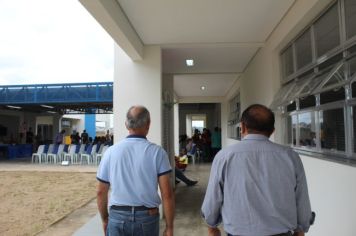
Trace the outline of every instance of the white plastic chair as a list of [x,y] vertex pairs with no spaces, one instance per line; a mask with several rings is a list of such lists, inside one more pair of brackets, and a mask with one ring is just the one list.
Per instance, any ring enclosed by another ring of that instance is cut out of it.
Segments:
[[81,155],[85,153],[85,150],[86,144],[81,144],[79,148],[79,150],[76,156],[76,161],[77,163],[81,162],[80,163],[82,162]]
[[77,146],[78,145],[72,144],[69,147],[69,151],[68,153],[64,153],[63,157],[63,161],[70,161],[70,163],[74,164],[77,156],[76,150]]
[[48,154],[49,154],[53,152],[55,145],[54,144],[50,144],[46,153],[45,152],[43,156],[45,163],[48,163],[48,156],[47,158]]
[[45,145],[40,145],[37,150],[37,152],[32,154],[32,161],[31,161],[32,163],[36,162],[36,157],[37,159],[39,164],[41,164],[43,156],[44,157],[45,157],[44,148],[45,150]]
[[109,147],[110,146],[105,145],[105,147],[104,145],[102,149],[101,147],[101,151],[99,150],[100,152],[96,154],[95,153],[94,160],[95,164],[98,165],[99,165],[102,158],[104,154]]
[[187,153],[188,157],[191,157],[192,158],[193,166],[195,163],[197,158],[199,162],[200,161],[201,151],[197,146],[197,145],[193,143],[192,147],[190,151],[190,152]]
[[58,147],[57,152],[55,152],[47,154],[48,163],[49,162],[51,163],[53,159],[53,163],[57,164],[55,163],[59,162],[60,163],[62,159],[61,155],[62,155],[65,145],[64,144],[60,144]]
[[[90,150],[89,151],[83,154],[81,154],[81,163],[82,165],[83,161],[86,161],[87,164],[91,164],[93,161],[93,159],[96,153],[97,144],[93,144],[95,145],[92,145]],[[88,147],[89,149],[90,147]]]

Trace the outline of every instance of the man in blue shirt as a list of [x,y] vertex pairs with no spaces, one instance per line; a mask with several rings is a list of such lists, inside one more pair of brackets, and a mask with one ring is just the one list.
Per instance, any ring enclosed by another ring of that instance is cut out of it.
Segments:
[[268,139],[274,131],[274,115],[272,111],[263,105],[255,104],[247,108],[243,113],[241,119],[241,132],[243,138],[241,142],[223,149],[216,156],[212,165],[208,187],[202,207],[202,214],[209,227],[209,235],[215,236],[220,235],[218,225],[223,221],[224,229],[229,235],[260,236],[274,235],[285,236],[303,236],[309,229],[312,216],[305,173],[299,155],[290,148],[273,143]]
[[[159,186],[161,193],[166,223],[165,236],[173,236],[174,200],[173,192],[170,183],[170,172],[172,171],[167,154],[160,146],[150,142],[146,139],[150,125],[150,116],[149,112],[145,107],[139,106],[133,106],[128,111],[126,117],[126,126],[129,132],[127,138],[112,146],[106,151],[98,169],[97,176],[98,181],[97,196],[97,202],[106,235],[124,236],[129,235],[146,235],[159,236],[159,213],[158,208],[161,202],[160,198],[157,191]],[[111,188],[110,200],[108,203],[108,196],[109,188]],[[110,209],[108,213],[108,205]]]

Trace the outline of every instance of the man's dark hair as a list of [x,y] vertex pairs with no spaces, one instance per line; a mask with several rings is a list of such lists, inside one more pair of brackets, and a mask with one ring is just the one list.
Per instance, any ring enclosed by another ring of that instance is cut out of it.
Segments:
[[245,125],[248,131],[248,133],[262,133],[267,134],[269,135],[273,133],[274,129],[275,118],[274,114],[270,109],[263,105],[258,104],[254,104],[246,108],[242,114],[241,118],[241,122]]

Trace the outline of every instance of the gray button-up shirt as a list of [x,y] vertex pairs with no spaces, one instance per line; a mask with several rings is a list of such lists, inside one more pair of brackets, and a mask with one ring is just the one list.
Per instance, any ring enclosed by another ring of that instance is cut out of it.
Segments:
[[290,148],[270,142],[266,136],[254,134],[250,134],[237,144],[228,147],[220,151],[216,156],[212,165],[208,187],[202,207],[202,214],[207,224],[214,227],[223,222],[225,231],[233,235],[257,236],[279,234],[291,230],[295,230],[307,232],[310,226],[311,210],[305,174],[299,155]]

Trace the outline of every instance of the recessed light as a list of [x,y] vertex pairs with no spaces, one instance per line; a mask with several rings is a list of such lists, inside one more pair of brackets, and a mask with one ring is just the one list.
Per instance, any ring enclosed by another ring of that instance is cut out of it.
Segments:
[[206,86],[201,86],[201,90],[205,90],[206,88]]
[[53,109],[55,107],[51,106],[45,105],[40,105],[41,107]]
[[21,107],[15,106],[7,105],[8,108],[19,109],[21,109]]
[[189,66],[194,66],[194,60],[192,59],[186,59],[186,65]]

